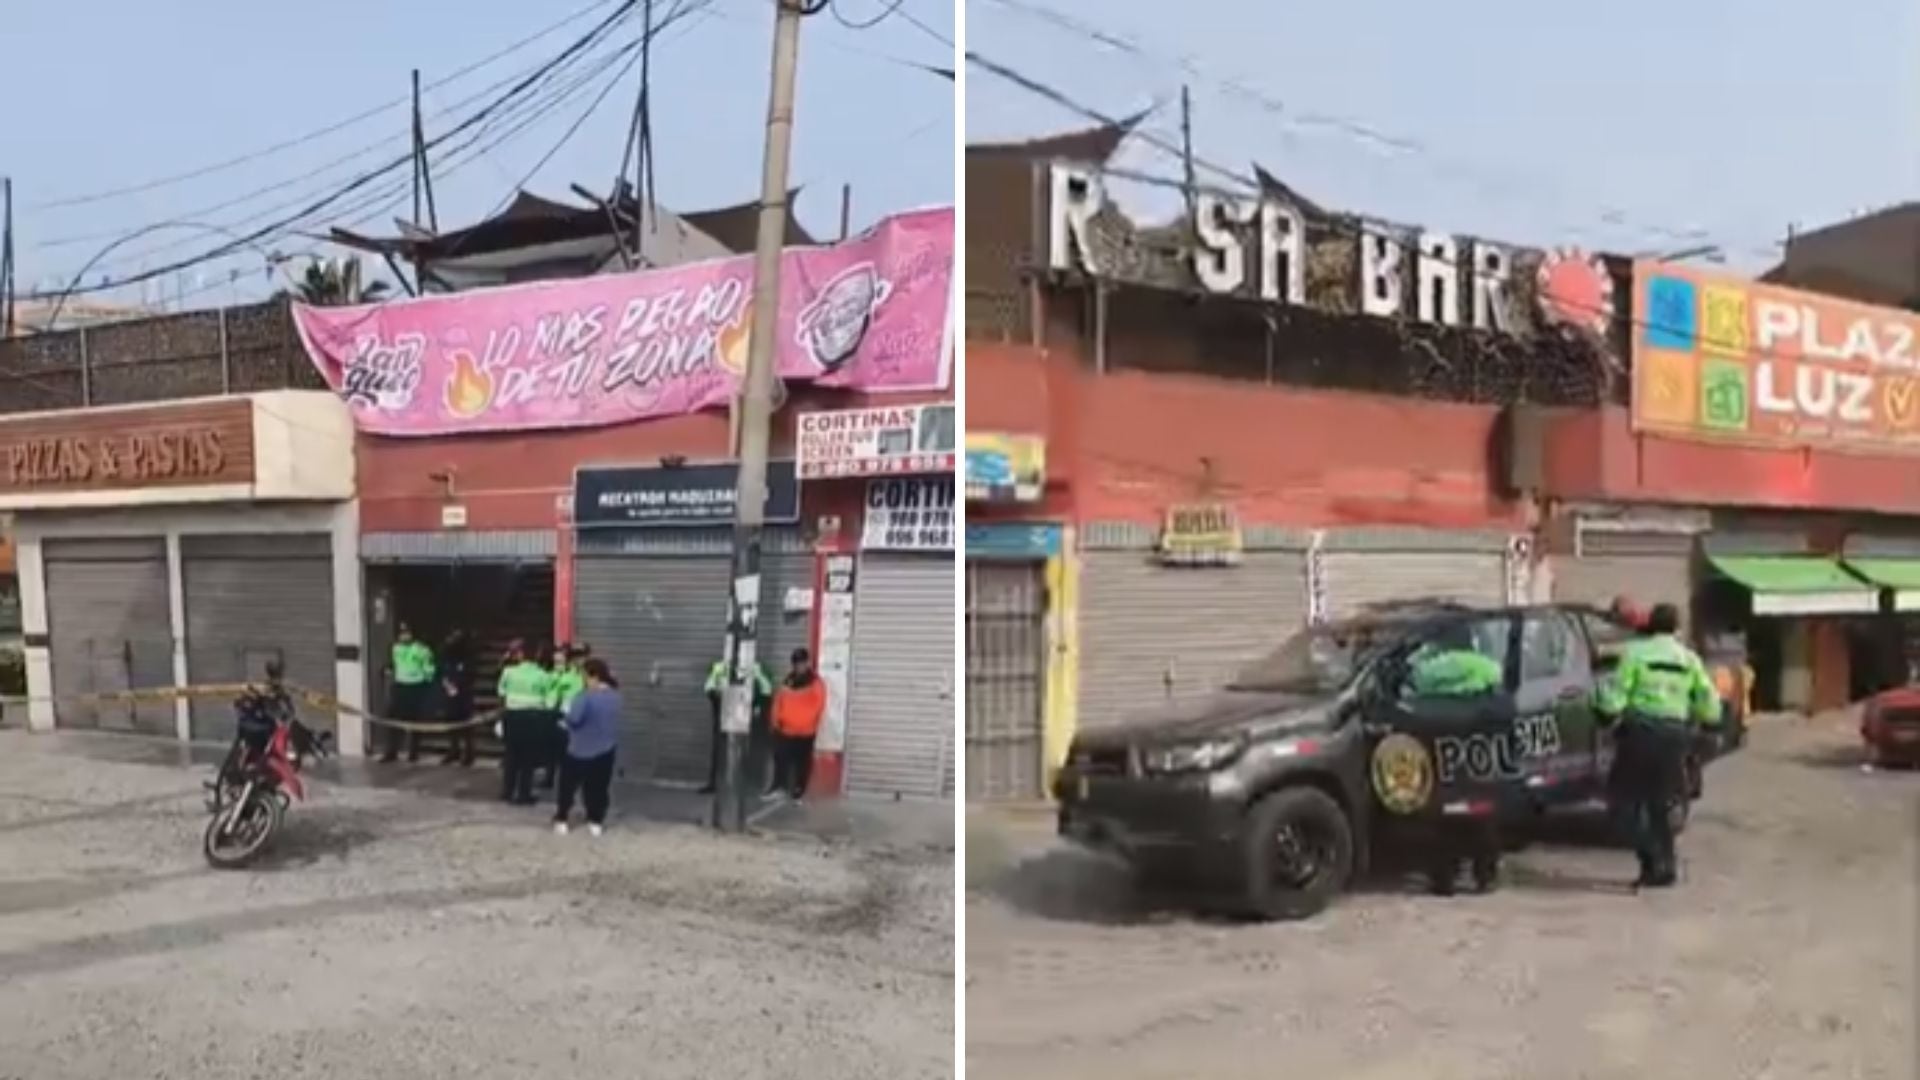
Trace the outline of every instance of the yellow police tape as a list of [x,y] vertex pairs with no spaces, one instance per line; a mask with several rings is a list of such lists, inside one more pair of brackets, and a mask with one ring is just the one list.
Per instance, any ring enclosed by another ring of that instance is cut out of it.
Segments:
[[[0,708],[41,703],[90,705],[147,704],[185,699],[234,698],[250,690],[260,690],[259,684],[234,683],[148,688],[54,696],[0,696]],[[282,688],[295,702],[322,712],[337,712],[357,717],[369,724],[395,728],[417,734],[445,734],[494,723],[504,714],[504,710],[496,710],[456,723],[403,721],[379,716],[341,701],[336,697],[294,684],[282,684]]]

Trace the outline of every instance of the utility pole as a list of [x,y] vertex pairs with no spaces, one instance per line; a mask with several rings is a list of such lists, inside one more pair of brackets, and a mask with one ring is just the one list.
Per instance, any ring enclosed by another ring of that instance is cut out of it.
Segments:
[[0,178],[0,341],[11,339],[15,333],[15,271],[12,204],[12,182],[10,177]]
[[850,231],[852,204],[852,186],[850,182],[843,184],[840,213],[839,239],[843,242],[848,239]]
[[722,704],[721,727],[725,742],[725,783],[716,786],[712,818],[715,828],[733,832],[744,831],[746,814],[744,752],[753,710],[761,585],[761,553],[768,487],[767,479],[778,316],[779,272],[788,210],[786,201],[799,31],[808,0],[775,0],[777,8],[763,166],[763,180],[756,246],[748,361],[740,398],[738,466],[726,650],[729,677]]
[[[421,98],[421,82],[419,69],[413,69],[411,74],[413,162],[414,174],[412,221],[417,228],[422,222],[423,200],[428,231],[437,234],[438,226],[426,146]],[[414,269],[415,275],[415,286],[410,292],[414,295],[423,295],[426,287],[425,258],[419,254],[418,241],[415,241]]]
[[1184,194],[1187,207],[1187,221],[1189,230],[1194,229],[1197,216],[1197,182],[1192,140],[1191,109],[1189,88],[1183,84],[1181,92],[1181,110],[1182,154],[1184,173]]

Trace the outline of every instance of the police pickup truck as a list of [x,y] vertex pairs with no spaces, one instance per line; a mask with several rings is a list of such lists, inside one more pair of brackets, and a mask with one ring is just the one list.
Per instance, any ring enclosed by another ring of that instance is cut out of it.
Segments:
[[[1398,840],[1412,841],[1477,821],[1495,823],[1511,842],[1542,814],[1559,810],[1604,811],[1613,752],[1593,705],[1593,689],[1629,635],[1599,610],[1566,605],[1487,609],[1425,601],[1369,608],[1358,616],[1304,629],[1240,673],[1223,690],[1080,733],[1055,781],[1061,835],[1123,857],[1145,881],[1231,898],[1234,906],[1262,918],[1303,918],[1318,913],[1370,865],[1378,848]],[[1498,664],[1500,684],[1471,694],[1433,694],[1413,677],[1421,659],[1440,649],[1470,649]],[[1690,764],[1690,802],[1698,795],[1700,766],[1715,753],[1704,745]],[[1686,804],[1673,811],[1684,825]]]

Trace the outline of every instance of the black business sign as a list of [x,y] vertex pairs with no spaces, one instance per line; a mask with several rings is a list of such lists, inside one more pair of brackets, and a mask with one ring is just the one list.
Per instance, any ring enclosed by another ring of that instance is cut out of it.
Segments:
[[[574,518],[577,527],[678,527],[731,525],[735,516],[737,468],[735,463],[677,466],[579,468],[575,475]],[[770,462],[765,520],[768,524],[790,524],[800,521],[799,486],[793,461]]]

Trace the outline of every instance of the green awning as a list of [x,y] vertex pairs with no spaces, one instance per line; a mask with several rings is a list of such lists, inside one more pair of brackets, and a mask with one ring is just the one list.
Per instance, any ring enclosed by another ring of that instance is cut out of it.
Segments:
[[1753,612],[1758,615],[1794,615],[1872,613],[1879,611],[1878,588],[1853,575],[1836,560],[1809,556],[1721,556],[1710,556],[1710,563],[1724,576],[1748,588],[1753,594]]
[[1894,590],[1894,608],[1898,611],[1920,611],[1920,558],[1871,557],[1849,558],[1844,561],[1849,569],[1877,586]]

